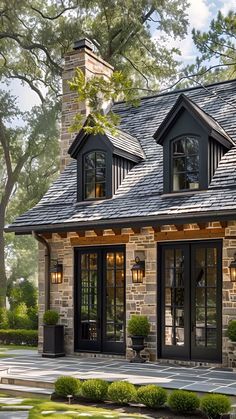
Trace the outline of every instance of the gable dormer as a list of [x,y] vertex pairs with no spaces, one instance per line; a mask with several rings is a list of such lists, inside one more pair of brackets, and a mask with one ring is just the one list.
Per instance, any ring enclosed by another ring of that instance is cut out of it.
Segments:
[[77,201],[90,201],[107,199],[113,196],[127,174],[132,168],[136,164],[145,158],[144,153],[138,140],[134,137],[119,129],[115,129],[115,134],[105,130],[104,134],[88,134],[82,129],[76,137],[68,151],[71,157],[77,160]]
[[172,108],[155,133],[154,136],[158,144],[163,146],[163,193],[180,192],[185,192],[195,190],[202,190],[207,189],[221,158],[234,144],[232,140],[216,120],[206,113],[185,95],[181,94]]

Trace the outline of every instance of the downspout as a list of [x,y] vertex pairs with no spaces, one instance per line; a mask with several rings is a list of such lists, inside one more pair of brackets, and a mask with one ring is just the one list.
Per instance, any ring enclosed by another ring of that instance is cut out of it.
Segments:
[[36,233],[37,232],[32,231],[32,233],[33,237],[45,247],[45,311],[50,309],[50,273],[51,255],[51,251],[49,243],[41,236]]

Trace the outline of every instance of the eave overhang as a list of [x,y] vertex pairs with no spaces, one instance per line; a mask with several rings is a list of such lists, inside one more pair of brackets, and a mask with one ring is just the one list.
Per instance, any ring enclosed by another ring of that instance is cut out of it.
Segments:
[[183,224],[203,222],[224,221],[234,220],[236,216],[236,208],[235,210],[203,212],[200,215],[199,212],[189,215],[177,214],[170,216],[169,215],[159,216],[130,217],[113,220],[109,219],[95,220],[91,222],[85,222],[57,224],[52,224],[25,226],[6,226],[4,230],[6,233],[11,232],[20,235],[25,235],[32,234],[33,231],[37,233],[45,233],[68,232],[91,230],[98,227],[106,229],[111,229],[115,227],[124,228],[131,228],[135,226],[139,227],[169,225],[173,224],[178,225]]

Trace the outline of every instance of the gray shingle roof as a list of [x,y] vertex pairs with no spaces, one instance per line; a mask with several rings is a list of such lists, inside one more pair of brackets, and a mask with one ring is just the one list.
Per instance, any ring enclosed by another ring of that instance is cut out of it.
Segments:
[[140,144],[139,140],[131,135],[119,129],[117,129],[115,134],[110,133],[112,132],[106,131],[105,133],[108,138],[116,149],[125,151],[125,152],[137,157],[140,159],[145,159],[145,155]]
[[[152,137],[180,95],[181,90],[165,94],[143,98],[139,107],[135,108],[122,103],[114,104],[114,110],[121,116],[121,129],[138,139],[146,157],[132,168],[116,192],[112,199],[90,203],[76,203],[76,160],[72,162],[54,183],[39,203],[31,210],[17,218],[10,227],[11,231],[20,228],[25,231],[29,231],[37,226],[64,226],[72,224],[79,226],[83,223],[91,224],[102,223],[109,220],[113,223],[132,218],[137,220],[147,216],[151,219],[189,217],[218,214],[229,211],[236,215],[236,145],[223,156],[207,191],[169,196],[162,195],[162,146],[158,145]],[[184,94],[219,124],[231,139],[236,143],[236,80],[208,86],[206,89],[201,87],[185,90]]]

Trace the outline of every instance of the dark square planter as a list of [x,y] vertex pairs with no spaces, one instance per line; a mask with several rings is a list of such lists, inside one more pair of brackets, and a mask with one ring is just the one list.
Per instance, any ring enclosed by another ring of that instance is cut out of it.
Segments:
[[45,357],[52,358],[65,356],[64,347],[64,326],[62,325],[44,325],[43,340],[43,352],[42,357]]

